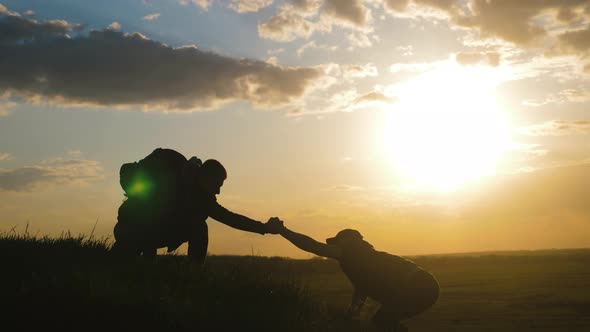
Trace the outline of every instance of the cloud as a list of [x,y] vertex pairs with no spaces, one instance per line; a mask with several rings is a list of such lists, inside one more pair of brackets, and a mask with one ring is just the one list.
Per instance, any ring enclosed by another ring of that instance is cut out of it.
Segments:
[[160,17],[160,13],[152,13],[154,14],[149,14],[144,16],[143,19],[144,20],[151,21],[155,20]]
[[186,6],[192,3],[196,5],[205,10],[207,10],[211,4],[212,2],[212,0],[178,0],[178,3],[183,6]]
[[[525,0],[519,1],[505,0],[383,0],[384,6],[394,15],[405,14],[411,17],[424,16],[422,10],[436,10],[443,14],[450,23],[456,27],[475,30],[479,32],[481,37],[490,39],[497,38],[524,48],[542,47],[549,40],[557,39],[556,45],[553,47],[552,54],[573,55],[584,57],[588,57],[588,53],[590,29],[588,25],[590,21],[590,5],[587,0],[542,1],[532,0]],[[585,67],[590,70],[590,63]]]
[[4,101],[0,99],[0,117],[5,116],[7,116],[14,107],[16,107],[16,103],[11,101]]
[[316,16],[321,4],[319,1],[309,0],[298,1],[281,6],[279,12],[266,21],[258,22],[257,26],[259,37],[282,42],[289,42],[298,38],[302,38],[306,39],[310,37],[313,32],[317,30],[325,30],[329,28],[318,21],[312,21],[308,19],[311,16]]
[[395,12],[403,12],[407,7],[409,3],[409,0],[383,0],[383,1],[385,8]]
[[545,99],[539,100],[525,100],[521,103],[526,106],[535,107],[541,106],[549,104],[562,104],[570,102],[582,103],[585,102],[590,101],[590,90],[581,88],[580,89],[577,88],[573,89],[566,89],[556,93],[549,94]]
[[32,19],[22,17],[20,14],[8,11],[5,7],[0,4],[0,45],[6,43],[13,43],[25,40],[42,40],[57,37],[61,37],[65,36],[72,31],[81,29],[82,25],[72,24],[63,20],[57,20],[39,21]]
[[393,103],[397,101],[396,97],[388,95],[381,91],[377,90],[370,92],[361,95],[355,88],[342,89],[318,98],[304,107],[291,109],[290,115],[318,114],[322,114],[334,112],[353,112],[367,108],[367,107],[380,106],[384,104]]
[[379,75],[378,70],[375,64],[371,63],[368,63],[363,65],[341,65],[342,73],[344,78],[358,78],[371,77],[375,77]]
[[[458,24],[467,27],[477,27],[484,36],[493,36],[521,45],[529,43],[540,37],[548,36],[547,26],[558,21],[567,25],[576,25],[577,12],[588,6],[588,2],[584,0],[550,1],[531,1],[517,2],[504,0],[498,1],[473,0],[470,2],[471,8],[471,15],[455,12],[452,19]],[[563,13],[567,12],[571,13],[569,20],[564,21],[565,15],[559,16],[559,12]],[[545,20],[539,18],[545,15]],[[584,17],[588,14],[580,14]]]
[[[577,55],[586,60],[590,59],[590,24],[588,24],[587,28],[578,30],[568,31],[558,36],[556,42],[553,46],[547,53],[548,56],[557,55]],[[590,62],[588,62],[584,69],[586,72],[590,73]]]
[[53,158],[42,162],[36,165],[10,169],[0,169],[0,191],[29,191],[42,185],[55,185],[86,184],[103,178],[103,169],[99,162],[93,160],[58,158]]
[[0,153],[0,161],[11,160],[13,159],[13,156],[11,154],[7,153]]
[[297,49],[296,54],[300,57],[302,56],[304,52],[308,49],[321,49],[325,50],[334,51],[338,49],[338,46],[331,46],[322,44],[318,44],[314,41],[309,41]]
[[358,186],[357,186],[342,184],[343,185],[338,185],[330,187],[323,190],[332,191],[342,191],[346,192],[357,191],[363,191],[366,189],[365,188]]
[[529,43],[540,37],[549,35],[546,27],[555,22],[568,25],[578,24],[577,19],[589,16],[588,12],[583,10],[589,6],[586,0],[547,1],[537,1],[533,0],[525,1],[497,0],[493,1],[487,0],[414,0],[410,1],[385,1],[386,7],[399,11],[409,10],[411,6],[403,5],[410,3],[419,7],[427,7],[446,12],[451,22],[461,27],[478,29],[483,37],[496,37],[520,45]]
[[[49,102],[64,105],[88,105],[122,107],[140,107],[146,110],[189,111],[214,108],[224,103],[239,100],[251,102],[254,106],[271,107],[280,106],[303,96],[308,88],[324,75],[322,67],[282,67],[257,60],[233,58],[201,50],[193,46],[187,46],[174,48],[148,38],[138,33],[127,33],[106,29],[92,31],[88,34],[70,38],[63,36],[39,42],[33,38],[24,43],[18,42],[0,44],[0,89],[33,103]],[[40,30],[44,23],[40,21],[34,29]]]
[[390,72],[394,74],[403,73],[420,73],[428,71],[436,68],[441,65],[445,61],[437,61],[439,62],[434,62],[412,63],[396,63],[390,66]]
[[113,22],[107,26],[107,29],[114,30],[121,30],[122,27],[120,23],[118,22]]
[[407,56],[411,56],[414,54],[413,51],[413,47],[412,45],[409,45],[405,46],[400,46],[395,49],[398,50],[403,54],[401,55]]
[[364,48],[371,47],[373,44],[370,38],[370,35],[366,33],[361,31],[362,32],[353,32],[349,34],[348,34],[347,38],[351,46],[350,46],[349,50],[353,50],[355,47],[358,48]]
[[332,26],[336,25],[355,30],[359,30],[368,33],[372,31],[370,25],[371,21],[371,12],[369,8],[365,6],[364,1],[360,0],[292,0],[279,7],[278,12],[266,21],[258,22],[258,32],[260,37],[277,41],[285,42],[289,42],[299,38],[308,39],[315,31],[328,32],[332,30]]
[[324,9],[324,13],[333,17],[347,24],[351,24],[360,27],[364,27],[370,19],[370,10],[364,5],[363,0],[350,0],[346,1],[340,0],[325,0]]
[[459,64],[466,65],[476,65],[481,64],[496,67],[500,64],[500,55],[495,52],[462,52],[456,54],[456,60]]
[[273,0],[232,0],[228,5],[228,7],[239,13],[256,12],[271,5],[273,2]]
[[549,121],[544,123],[521,128],[520,131],[522,134],[532,136],[554,136],[571,135],[590,134],[590,121],[583,120],[573,121],[555,120],[553,121]]
[[354,104],[372,103],[377,102],[391,103],[397,101],[397,98],[385,95],[383,92],[379,91],[373,91],[366,94],[360,96],[355,99]]
[[277,55],[282,53],[286,51],[285,50],[284,48],[280,48],[276,49],[273,49],[267,50],[267,54],[272,55]]

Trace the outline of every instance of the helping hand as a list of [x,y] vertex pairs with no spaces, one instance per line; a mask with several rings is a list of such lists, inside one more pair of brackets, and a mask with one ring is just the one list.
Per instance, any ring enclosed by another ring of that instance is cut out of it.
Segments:
[[280,234],[285,228],[283,221],[281,220],[277,217],[272,217],[267,221],[266,226],[266,231],[271,234]]

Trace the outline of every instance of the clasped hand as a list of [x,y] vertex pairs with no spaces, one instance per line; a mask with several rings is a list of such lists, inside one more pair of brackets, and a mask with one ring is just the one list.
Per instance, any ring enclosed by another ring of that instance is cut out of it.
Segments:
[[285,229],[284,222],[277,217],[272,217],[267,221],[266,226],[266,231],[271,234],[279,234]]

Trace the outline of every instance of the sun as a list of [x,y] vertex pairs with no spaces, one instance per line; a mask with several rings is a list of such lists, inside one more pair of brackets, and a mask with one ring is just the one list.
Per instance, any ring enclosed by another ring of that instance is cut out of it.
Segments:
[[422,190],[452,191],[477,179],[493,174],[499,160],[509,145],[509,134],[507,120],[498,107],[494,91],[501,79],[497,69],[481,67],[464,67],[457,65],[449,65],[444,68],[426,73],[408,82],[394,87],[393,91],[399,98],[399,102],[393,105],[387,112],[381,139],[382,150],[389,168],[404,180],[406,187]]

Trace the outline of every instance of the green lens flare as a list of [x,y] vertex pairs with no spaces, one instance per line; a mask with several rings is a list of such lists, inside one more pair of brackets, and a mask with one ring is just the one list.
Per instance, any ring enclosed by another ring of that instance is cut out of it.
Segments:
[[148,177],[142,174],[137,174],[132,181],[128,191],[129,196],[132,196],[142,198],[148,198],[153,188],[153,184]]

